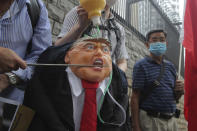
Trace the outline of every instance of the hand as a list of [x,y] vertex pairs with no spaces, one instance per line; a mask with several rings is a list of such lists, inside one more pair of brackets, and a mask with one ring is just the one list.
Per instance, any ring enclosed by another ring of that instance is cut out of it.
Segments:
[[178,100],[184,93],[184,81],[180,80],[176,80],[174,91],[175,95],[175,99]]
[[0,92],[1,92],[10,85],[7,75],[3,74],[0,74]]
[[25,69],[27,67],[26,62],[21,59],[17,54],[10,49],[6,48],[0,47],[0,73],[8,72],[13,70],[17,70],[19,67],[23,69]]
[[183,92],[184,94],[184,81],[180,80],[176,80],[175,87],[175,89],[174,90],[178,92]]
[[83,28],[84,31],[88,26],[90,23],[90,19],[88,19],[88,13],[82,6],[78,6],[77,9],[77,13],[79,17],[79,22],[78,23],[80,28]]
[[120,59],[116,61],[118,66],[122,71],[126,72],[127,68],[127,60],[125,59]]

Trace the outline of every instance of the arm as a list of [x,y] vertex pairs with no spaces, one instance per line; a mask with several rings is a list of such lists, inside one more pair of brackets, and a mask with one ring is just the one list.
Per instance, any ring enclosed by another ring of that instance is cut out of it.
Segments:
[[19,68],[25,69],[27,65],[26,66],[26,62],[21,59],[16,53],[11,50],[7,48],[0,47],[0,73],[8,72],[12,70],[17,70]]
[[127,60],[125,59],[119,59],[121,60],[117,60],[117,64],[119,68],[125,72],[126,72],[127,68]]
[[[40,7],[40,17],[34,30],[34,33],[32,37],[32,51],[24,58],[27,63],[35,63],[37,60],[40,54],[48,47],[52,45],[51,33],[50,24],[48,17],[48,14],[45,5],[39,0],[38,0]],[[34,68],[30,67],[28,67],[24,70],[22,70],[20,69],[14,72],[19,78],[26,81],[28,79],[30,79],[33,72]]]
[[59,36],[59,38],[56,42],[55,45],[59,45],[70,42],[74,41],[80,37],[81,37],[82,33],[83,33],[90,23],[90,20],[88,18],[88,13],[80,6],[78,6],[77,9],[75,8],[68,13],[65,18],[64,21],[63,27],[61,32]]
[[140,92],[141,91],[137,90],[134,89],[132,93],[131,100],[131,107],[132,121],[133,130],[136,131],[141,131],[140,127],[139,112],[139,100]]
[[[35,63],[37,60],[39,56],[48,46],[52,45],[51,34],[50,28],[50,24],[48,18],[48,16],[46,8],[42,2],[40,1],[38,1],[40,6],[40,16],[36,26],[33,33],[34,33],[32,37],[32,46],[31,50],[32,50],[29,54],[24,57],[24,60],[28,63]],[[16,71],[12,71],[13,74],[16,80],[16,84],[15,82],[14,85],[18,84],[22,81],[26,81],[26,80],[30,79],[33,73],[34,69],[33,67],[28,67],[24,70],[20,69]],[[8,75],[4,74],[1,74],[0,77],[0,91],[8,87],[12,84],[9,80],[8,77],[9,79]]]
[[140,127],[140,123],[139,112],[140,111],[139,104],[140,96],[141,92],[145,86],[146,76],[145,71],[143,67],[143,63],[137,62],[134,66],[133,70],[133,74],[132,79],[133,80],[132,85],[133,93],[132,91],[131,102],[131,109],[133,124],[134,131],[141,131]]
[[[26,66],[26,62],[21,59],[17,54],[10,49],[6,48],[0,47],[0,73],[8,72],[13,70],[17,70],[19,67],[23,69],[25,69],[27,65]],[[4,74],[0,74],[0,92],[9,86],[10,84],[9,79],[8,81],[8,76]],[[20,81],[21,80],[17,77],[16,76],[16,80]]]
[[174,77],[175,83],[174,88],[173,92],[174,90],[174,96],[177,103],[179,102],[179,100],[184,93],[184,80],[179,80],[177,75],[175,74],[177,74],[176,71],[175,67],[172,63],[172,67],[171,70],[170,70]]
[[178,102],[178,101],[184,93],[184,81],[180,80],[176,80],[174,91],[175,93],[175,98],[177,102]]
[[126,48],[125,41],[125,32],[123,27],[122,26],[118,26],[120,30],[121,34],[120,40],[118,44],[117,42],[118,47],[116,49],[115,54],[116,58],[116,62],[119,68],[123,70],[125,73],[127,69],[127,59],[129,58],[128,55]]

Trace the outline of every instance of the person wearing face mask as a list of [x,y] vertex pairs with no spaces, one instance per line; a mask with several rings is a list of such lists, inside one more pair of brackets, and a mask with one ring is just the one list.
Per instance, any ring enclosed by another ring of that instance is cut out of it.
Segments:
[[172,63],[164,59],[164,55],[167,49],[167,40],[166,42],[167,33],[164,32],[164,30],[153,30],[148,32],[146,38],[147,40],[146,45],[150,53],[150,55],[139,61],[134,65],[132,80],[133,78],[132,88],[133,90],[131,98],[131,109],[133,122],[132,125],[134,131],[178,131],[176,122],[175,117],[179,117],[178,111],[176,108],[176,103],[184,92],[184,81],[177,80],[175,67]]
[[[125,41],[125,33],[124,29],[119,23],[115,21],[114,15],[110,12],[110,8],[119,0],[106,0],[106,5],[101,17],[101,24],[100,29],[101,31],[99,36],[101,36],[104,38],[109,40],[111,44],[112,48],[112,52],[111,54],[113,62],[117,64],[119,68],[123,70],[125,72],[127,68],[127,64],[128,54],[126,50]],[[85,35],[94,35],[97,30],[96,28],[91,22],[88,18],[88,14],[85,10],[81,5],[79,5],[71,10],[65,17],[63,26],[61,31],[55,44],[56,45],[60,45],[65,43],[74,41],[78,38],[82,37]]]

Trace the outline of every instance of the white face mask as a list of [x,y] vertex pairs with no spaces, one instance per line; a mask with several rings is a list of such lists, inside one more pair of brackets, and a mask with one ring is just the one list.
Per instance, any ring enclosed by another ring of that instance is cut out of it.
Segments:
[[111,7],[115,4],[117,0],[106,0],[106,6],[107,4],[110,8]]

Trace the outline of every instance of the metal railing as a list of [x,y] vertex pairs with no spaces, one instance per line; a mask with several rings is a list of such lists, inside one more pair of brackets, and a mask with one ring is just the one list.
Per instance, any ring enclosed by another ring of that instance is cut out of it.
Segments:
[[146,32],[152,29],[161,28],[165,29],[169,27],[166,26],[169,26],[173,32],[179,35],[179,33],[176,27],[171,23],[173,23],[163,10],[160,7],[155,0],[119,0],[116,4],[112,9],[115,14],[116,18],[121,21],[127,24],[127,26],[131,26],[137,30],[143,35],[145,36]]
[[[174,63],[177,69],[178,69],[179,49],[180,45],[179,40],[179,28],[177,28],[157,3],[156,0],[119,0],[116,4],[112,9],[112,11],[117,20],[119,21],[133,33],[143,42],[145,41],[145,36],[148,31],[155,29],[163,29],[167,32],[168,36],[167,38],[168,44],[168,49],[166,55],[167,59],[168,59]],[[183,67],[182,70],[184,70]],[[183,66],[183,61],[182,64]],[[182,74],[183,76],[183,71]]]
[[[168,59],[174,63],[177,69],[178,69],[179,50],[180,45],[179,42],[179,28],[176,28],[175,25],[165,13],[155,0],[118,0],[116,4],[112,7],[112,12],[117,20],[125,26],[143,42],[145,42],[145,36],[148,31],[155,29],[163,29],[167,32],[168,36],[167,38],[168,42],[168,50],[166,54],[167,58]],[[184,75],[183,71],[184,71],[183,66],[182,67],[182,76]],[[182,58],[182,66],[183,64],[184,66],[184,61]]]

